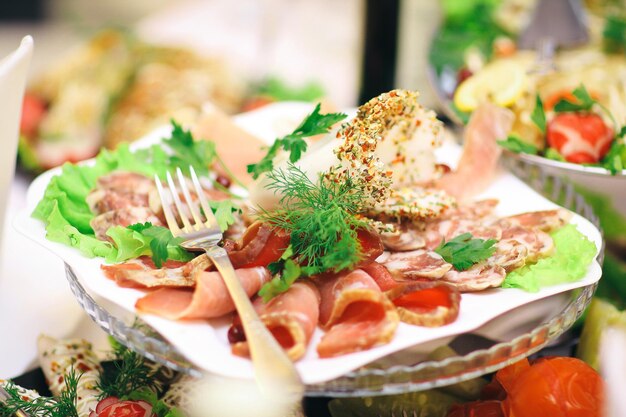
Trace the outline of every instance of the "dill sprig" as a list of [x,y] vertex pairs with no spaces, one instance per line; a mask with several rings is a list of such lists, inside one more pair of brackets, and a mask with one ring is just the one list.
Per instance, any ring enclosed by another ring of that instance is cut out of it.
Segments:
[[367,227],[368,223],[357,216],[361,209],[365,198],[363,188],[349,180],[339,183],[319,179],[317,183],[312,182],[303,171],[293,165],[289,165],[285,170],[275,170],[268,174],[269,183],[266,188],[282,195],[280,202],[283,208],[273,212],[264,212],[261,217],[267,222],[290,232],[291,240],[291,256],[287,259],[281,259],[282,264],[274,265],[278,277],[265,285],[260,293],[266,300],[289,288],[281,274],[282,266],[290,266],[287,276],[289,284],[295,280],[293,272],[295,269],[291,261],[299,266],[299,276],[309,276],[329,271],[339,272],[355,265],[362,259],[362,249],[357,234],[357,229]]
[[152,390],[156,389],[156,382],[153,374],[154,370],[147,364],[142,356],[120,344],[121,343],[112,343],[113,353],[116,360],[114,368],[105,369],[101,372],[97,388],[101,393],[99,396],[100,400],[110,396],[122,397],[130,392],[140,389],[147,388]]
[[38,397],[31,400],[25,399],[21,396],[18,388],[11,381],[6,385],[5,390],[10,396],[4,404],[0,404],[0,417],[6,417],[11,416],[20,410],[34,417],[78,417],[78,413],[76,408],[77,396],[77,389],[80,377],[72,367],[69,372],[64,375],[65,384],[65,388],[57,398]]

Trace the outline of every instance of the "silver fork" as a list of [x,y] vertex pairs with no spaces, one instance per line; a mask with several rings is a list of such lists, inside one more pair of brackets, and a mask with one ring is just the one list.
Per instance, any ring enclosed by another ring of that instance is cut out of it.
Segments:
[[[294,365],[282,348],[259,318],[239,280],[225,250],[218,245],[223,236],[220,228],[203,191],[195,171],[190,167],[190,175],[197,201],[192,201],[186,179],[179,168],[175,171],[178,178],[178,189],[169,171],[166,176],[169,192],[184,227],[180,227],[172,211],[168,198],[159,178],[155,175],[155,181],[167,223],[173,236],[183,238],[182,248],[192,251],[204,251],[217,268],[223,279],[240,317],[249,347],[258,387],[265,393],[276,392],[292,393],[298,401],[304,393],[304,387]],[[181,200],[178,190],[182,192],[188,211],[185,211],[185,206]],[[190,220],[188,212],[193,218],[193,225]],[[204,214],[204,222],[199,206]],[[269,391],[274,389],[279,391]]]

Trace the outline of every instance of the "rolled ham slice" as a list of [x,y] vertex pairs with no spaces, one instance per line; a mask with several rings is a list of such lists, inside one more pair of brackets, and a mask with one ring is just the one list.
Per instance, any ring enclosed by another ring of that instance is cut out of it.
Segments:
[[[260,318],[293,361],[298,360],[305,354],[308,344],[318,323],[319,315],[320,295],[318,290],[311,282],[299,281],[290,286],[289,290],[275,297],[266,303],[259,297],[252,303]],[[249,349],[240,319],[236,317],[229,331],[229,340],[232,345],[233,353],[240,356],[249,356]]]
[[387,343],[392,339],[399,322],[399,317],[393,305],[380,289],[372,277],[360,268],[353,271],[332,276],[319,278],[318,286],[321,295],[320,314],[320,323],[326,332],[317,347],[317,351],[320,357],[331,357],[367,349],[379,345]]
[[[196,285],[194,289],[166,288],[161,288],[147,294],[136,302],[135,306],[140,312],[152,314],[173,320],[188,319],[207,319],[220,317],[235,310],[234,303],[220,274],[216,271],[202,271],[195,274]],[[270,279],[269,271],[263,267],[243,268],[236,270],[237,275],[248,296],[252,296],[258,292],[263,284]]]
[[265,266],[278,260],[290,243],[290,234],[284,230],[263,222],[257,221],[247,228],[240,242],[229,241],[225,246],[232,264],[236,268],[247,268],[259,266]]
[[212,264],[205,254],[195,258],[187,263],[170,260],[164,263],[163,268],[156,268],[150,257],[145,256],[119,264],[109,265],[102,265],[101,268],[106,276],[110,279],[114,280],[120,287],[143,288],[168,287],[191,287],[195,286],[195,273],[208,269]]
[[387,296],[392,302],[396,306],[400,319],[404,322],[414,325],[430,327],[439,327],[453,322],[458,316],[461,296],[459,291],[454,287],[441,282],[425,280],[423,281],[405,283],[398,286],[391,290],[386,292]]

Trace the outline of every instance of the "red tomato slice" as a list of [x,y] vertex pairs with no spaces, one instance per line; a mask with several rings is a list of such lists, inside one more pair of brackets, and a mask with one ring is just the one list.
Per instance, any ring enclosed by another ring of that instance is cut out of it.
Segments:
[[547,127],[547,141],[549,146],[557,150],[567,161],[575,163],[597,163],[605,156],[609,149],[614,138],[614,134],[611,128],[606,125],[604,121],[599,115],[590,113],[562,113],[555,116],[549,123]]
[[40,98],[30,93],[25,93],[23,101],[21,121],[20,124],[20,132],[24,135],[30,138],[34,138],[37,134],[41,122],[47,112],[46,103]]

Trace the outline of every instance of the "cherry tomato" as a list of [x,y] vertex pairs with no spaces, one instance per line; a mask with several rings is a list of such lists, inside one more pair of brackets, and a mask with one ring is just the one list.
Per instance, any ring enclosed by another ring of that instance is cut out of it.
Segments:
[[549,146],[557,150],[567,161],[575,163],[597,163],[605,156],[609,149],[613,140],[614,134],[611,128],[607,126],[603,120],[599,115],[591,113],[559,113],[549,123],[547,127],[547,139]]
[[45,101],[34,95],[29,93],[25,93],[23,101],[22,113],[20,125],[20,132],[27,137],[32,138],[36,136],[41,122],[47,111]]
[[567,357],[553,357],[539,360],[507,382],[507,397],[503,402],[503,409],[508,417],[535,417],[539,416],[562,417],[603,417],[604,388],[602,379],[594,369],[579,359]]

